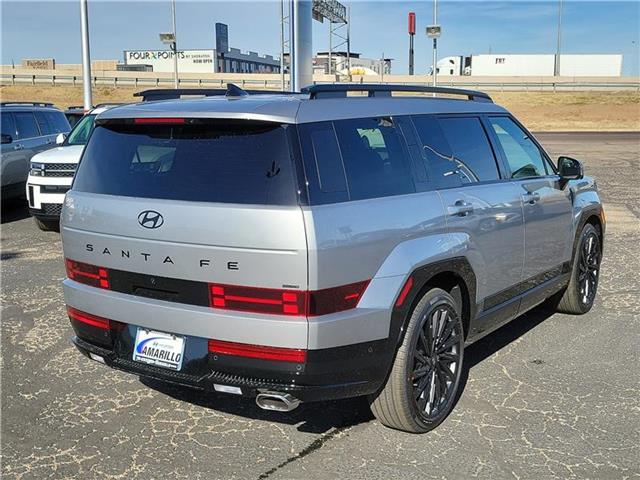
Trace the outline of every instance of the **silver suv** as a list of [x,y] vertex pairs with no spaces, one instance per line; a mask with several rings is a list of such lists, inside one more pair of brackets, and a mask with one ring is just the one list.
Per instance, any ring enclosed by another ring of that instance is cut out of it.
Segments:
[[23,196],[25,192],[25,184],[28,176],[30,160],[35,154],[54,147],[57,136],[62,133],[67,134],[71,127],[62,112],[49,103],[27,102],[1,102],[0,106],[1,160],[2,198],[7,198]]
[[[92,359],[129,372],[210,391],[253,397],[262,409],[289,411],[301,402],[367,395],[376,418],[389,427],[423,433],[436,427],[452,409],[459,389],[464,347],[547,299],[562,311],[581,315],[593,306],[597,285],[606,222],[594,180],[584,176],[579,161],[561,156],[557,168],[531,134],[506,110],[494,104],[486,94],[458,89],[369,85],[316,85],[294,95],[250,95],[231,85],[227,95],[202,99],[160,101],[114,108],[99,115],[64,206],[61,221],[67,272],[64,293],[78,349]],[[410,91],[413,96],[391,96],[395,92]],[[419,96],[415,93],[436,93],[441,97]]]

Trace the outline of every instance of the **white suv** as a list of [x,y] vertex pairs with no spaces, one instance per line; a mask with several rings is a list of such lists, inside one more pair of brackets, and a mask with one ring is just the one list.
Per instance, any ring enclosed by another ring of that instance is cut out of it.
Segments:
[[45,231],[58,231],[60,214],[65,195],[71,186],[77,165],[85,145],[94,127],[95,116],[111,107],[107,106],[98,106],[80,119],[66,138],[64,134],[57,135],[56,142],[59,146],[36,155],[32,157],[26,189],[30,212],[39,228]]

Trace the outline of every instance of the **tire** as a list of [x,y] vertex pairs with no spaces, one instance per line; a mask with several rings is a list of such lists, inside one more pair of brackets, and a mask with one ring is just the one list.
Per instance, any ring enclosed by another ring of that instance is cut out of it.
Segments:
[[60,221],[52,220],[42,220],[35,217],[34,218],[35,222],[38,228],[43,231],[53,231],[58,232],[60,231],[59,222]]
[[[462,366],[464,343],[463,327],[459,307],[452,296],[442,289],[434,288],[426,293],[415,307],[411,315],[403,343],[399,348],[391,372],[383,389],[369,399],[372,412],[381,423],[392,428],[412,433],[425,433],[435,428],[445,419],[452,409],[458,394]],[[429,350],[434,351],[429,334],[439,332],[435,337],[435,345],[441,344],[441,354],[435,356],[429,355]],[[415,372],[420,372],[418,377],[414,376]]]
[[602,253],[600,233],[598,229],[590,224],[586,224],[581,231],[574,255],[570,280],[566,289],[557,296],[557,303],[556,310],[563,313],[580,315],[586,313],[592,308],[597,291]]

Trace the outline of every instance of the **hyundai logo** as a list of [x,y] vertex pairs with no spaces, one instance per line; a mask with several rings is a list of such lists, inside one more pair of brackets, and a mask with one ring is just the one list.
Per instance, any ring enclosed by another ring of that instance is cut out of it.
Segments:
[[145,228],[152,229],[158,228],[163,225],[164,221],[163,216],[159,212],[152,210],[146,210],[141,212],[138,216],[138,221],[141,226]]

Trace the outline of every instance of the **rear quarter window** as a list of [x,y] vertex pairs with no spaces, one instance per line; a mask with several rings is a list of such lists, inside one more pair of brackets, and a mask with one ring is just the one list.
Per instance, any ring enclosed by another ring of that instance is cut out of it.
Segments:
[[226,121],[200,124],[174,125],[151,125],[113,124],[96,126],[87,145],[73,185],[74,190],[111,195],[192,201],[246,204],[297,205],[297,191],[286,131],[287,126],[266,122],[238,122]]
[[406,145],[398,126],[388,117],[344,120],[300,125],[299,130],[306,173],[308,177],[310,202],[316,204],[384,197],[407,194],[416,192]]

